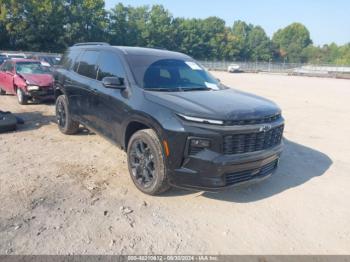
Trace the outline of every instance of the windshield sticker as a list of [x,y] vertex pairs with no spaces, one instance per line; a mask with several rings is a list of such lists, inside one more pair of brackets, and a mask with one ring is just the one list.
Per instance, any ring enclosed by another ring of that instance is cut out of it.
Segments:
[[207,87],[214,90],[219,90],[219,89],[217,85],[213,83],[205,82],[206,87]]
[[188,61],[185,62],[191,69],[196,70],[202,70],[201,66],[200,68],[199,65],[194,62]]

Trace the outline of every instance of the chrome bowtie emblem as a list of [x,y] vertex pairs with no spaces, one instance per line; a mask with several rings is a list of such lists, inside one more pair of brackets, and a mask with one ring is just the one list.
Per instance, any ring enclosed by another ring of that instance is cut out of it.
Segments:
[[261,132],[266,132],[270,130],[271,129],[271,125],[264,125],[260,127],[259,130]]

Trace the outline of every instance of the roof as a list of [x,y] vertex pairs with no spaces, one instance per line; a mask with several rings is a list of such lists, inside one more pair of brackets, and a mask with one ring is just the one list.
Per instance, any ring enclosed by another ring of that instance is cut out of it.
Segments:
[[90,43],[92,44],[86,43],[82,43],[84,44],[77,44],[71,47],[71,48],[78,49],[83,49],[94,48],[104,50],[113,48],[118,50],[122,53],[127,56],[130,55],[145,55],[156,56],[167,57],[187,59],[190,57],[182,53],[167,50],[163,49],[153,48],[142,47],[120,46],[111,46],[107,44],[102,44],[96,43],[98,44]]
[[177,57],[188,58],[188,56],[182,53],[171,51],[164,49],[152,48],[140,47],[120,46],[112,46],[122,51],[125,55],[143,55],[162,56],[172,56]]

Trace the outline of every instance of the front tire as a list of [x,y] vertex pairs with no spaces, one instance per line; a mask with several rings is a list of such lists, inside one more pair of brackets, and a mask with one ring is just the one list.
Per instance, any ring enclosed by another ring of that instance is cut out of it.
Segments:
[[56,103],[56,118],[59,130],[64,134],[68,135],[72,135],[77,133],[79,129],[79,122],[73,120],[69,112],[67,99],[65,95],[61,95],[57,98]]
[[0,95],[5,95],[6,93],[6,91],[5,91],[0,88]]
[[165,158],[163,152],[163,148],[159,139],[154,130],[150,129],[145,129],[136,132],[131,138],[128,144],[127,152],[129,172],[133,182],[141,192],[151,195],[157,195],[166,191],[170,188],[165,165]]
[[23,90],[21,88],[17,88],[16,92],[17,96],[18,103],[22,105],[26,105],[28,102],[28,98],[25,94]]

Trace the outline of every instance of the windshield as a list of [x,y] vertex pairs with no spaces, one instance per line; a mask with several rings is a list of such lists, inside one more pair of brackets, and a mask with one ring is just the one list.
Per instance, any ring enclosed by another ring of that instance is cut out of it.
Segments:
[[51,72],[46,68],[42,66],[40,62],[23,62],[19,63],[16,63],[16,72],[20,74],[47,74]]
[[51,65],[55,65],[59,62],[55,57],[47,56],[43,56],[39,57],[39,60],[42,61],[49,63]]
[[136,79],[137,84],[143,88],[149,90],[181,91],[192,90],[208,90],[212,89],[216,90],[221,89],[220,83],[196,62],[192,60],[170,59],[166,59],[153,56],[141,55],[129,55],[128,59],[132,71]]

